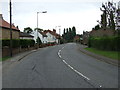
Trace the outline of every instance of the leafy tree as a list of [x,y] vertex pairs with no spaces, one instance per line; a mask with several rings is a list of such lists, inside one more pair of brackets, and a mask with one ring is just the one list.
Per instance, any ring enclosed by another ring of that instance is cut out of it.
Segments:
[[35,28],[34,31],[38,30],[39,32],[43,31],[43,29],[37,28]]
[[94,30],[99,30],[100,28],[99,24],[95,26]]
[[72,28],[73,35],[75,38],[76,34],[76,29],[74,25]]
[[111,2],[108,1],[108,3],[102,4],[102,8],[99,9],[104,13],[101,15],[101,27],[104,28],[108,27],[114,30],[115,30],[115,18],[116,8],[115,3]]
[[38,37],[36,41],[37,41],[37,45],[38,43],[39,45],[43,43],[42,42],[40,38]]
[[[66,29],[64,29],[63,35],[62,35],[65,41],[69,42],[73,41],[75,36],[76,36],[76,28],[74,27],[70,28],[70,27]],[[65,31],[66,31],[66,32],[65,33]]]
[[26,33],[30,33],[34,31],[29,27],[25,27],[27,28],[24,28],[24,32]]

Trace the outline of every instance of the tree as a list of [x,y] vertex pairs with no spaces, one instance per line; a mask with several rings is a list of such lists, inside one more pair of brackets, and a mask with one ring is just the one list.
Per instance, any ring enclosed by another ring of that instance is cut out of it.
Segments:
[[26,33],[30,33],[34,31],[29,27],[25,27],[27,28],[24,28],[24,32]]
[[100,28],[99,24],[95,26],[94,30],[99,30]]
[[44,30],[43,29],[37,28],[35,28],[34,31],[38,31],[37,30],[40,32]]
[[73,35],[75,38],[76,34],[76,29],[74,25],[72,28]]
[[73,26],[72,28],[68,27],[70,28],[64,29],[63,35],[62,35],[65,41],[69,42],[73,41],[75,36],[76,36],[76,28]]
[[38,43],[39,45],[43,43],[42,42],[40,38],[38,37],[36,41],[37,41],[37,45]]
[[115,3],[111,2],[108,1],[108,3],[102,4],[102,8],[99,9],[104,13],[101,15],[101,24],[102,28],[104,28],[108,27],[114,30],[115,30],[115,18],[116,8]]

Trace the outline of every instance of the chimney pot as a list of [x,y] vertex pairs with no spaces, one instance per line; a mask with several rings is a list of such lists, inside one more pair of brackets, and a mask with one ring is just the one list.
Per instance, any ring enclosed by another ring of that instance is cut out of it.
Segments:
[[3,19],[3,17],[1,13],[0,15],[0,19]]

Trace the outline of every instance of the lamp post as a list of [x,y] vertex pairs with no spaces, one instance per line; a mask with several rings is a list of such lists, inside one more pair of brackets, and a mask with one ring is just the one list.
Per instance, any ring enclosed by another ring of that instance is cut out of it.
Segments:
[[60,43],[60,33],[61,29],[60,28],[62,26],[57,26],[59,27],[59,45]]
[[39,45],[38,34],[38,14],[41,13],[47,13],[47,11],[43,11],[41,12],[37,12],[37,37],[38,43],[37,41],[38,47],[39,49]]

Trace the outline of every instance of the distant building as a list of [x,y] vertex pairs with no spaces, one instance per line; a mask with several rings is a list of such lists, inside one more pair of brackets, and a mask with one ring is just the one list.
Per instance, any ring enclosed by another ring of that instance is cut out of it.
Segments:
[[90,32],[86,31],[87,32],[83,31],[83,36],[82,37],[83,41],[82,39],[82,44],[87,45],[89,40]]
[[[0,14],[0,39],[10,39],[10,24],[6,21],[4,20],[2,14]],[[19,39],[20,34],[20,30],[12,24],[12,39]]]
[[42,32],[37,31],[39,32],[36,31],[38,30],[34,31],[30,34],[35,37],[34,38],[34,39],[37,44],[37,38],[39,37],[42,43],[47,43],[48,42],[47,39],[47,35],[46,35]]
[[20,32],[20,39],[33,39],[35,37],[29,34],[24,32]]
[[47,39],[48,43],[54,43],[52,42],[57,43],[59,43],[59,39],[61,36],[60,35],[56,33],[56,30],[50,31],[52,30],[46,30],[43,32],[47,35]]
[[74,38],[75,43],[76,42],[80,42],[80,37],[81,39],[80,35],[76,35]]
[[42,43],[44,44],[51,43],[58,43],[60,37],[61,39],[61,36],[60,35],[56,33],[56,30],[50,31],[52,30],[45,30],[42,32],[43,31],[39,32],[39,30],[37,33],[37,29],[36,31],[34,31],[30,34],[35,37],[34,38],[34,39],[37,43],[36,39],[37,41],[37,37],[39,37],[40,38]]

